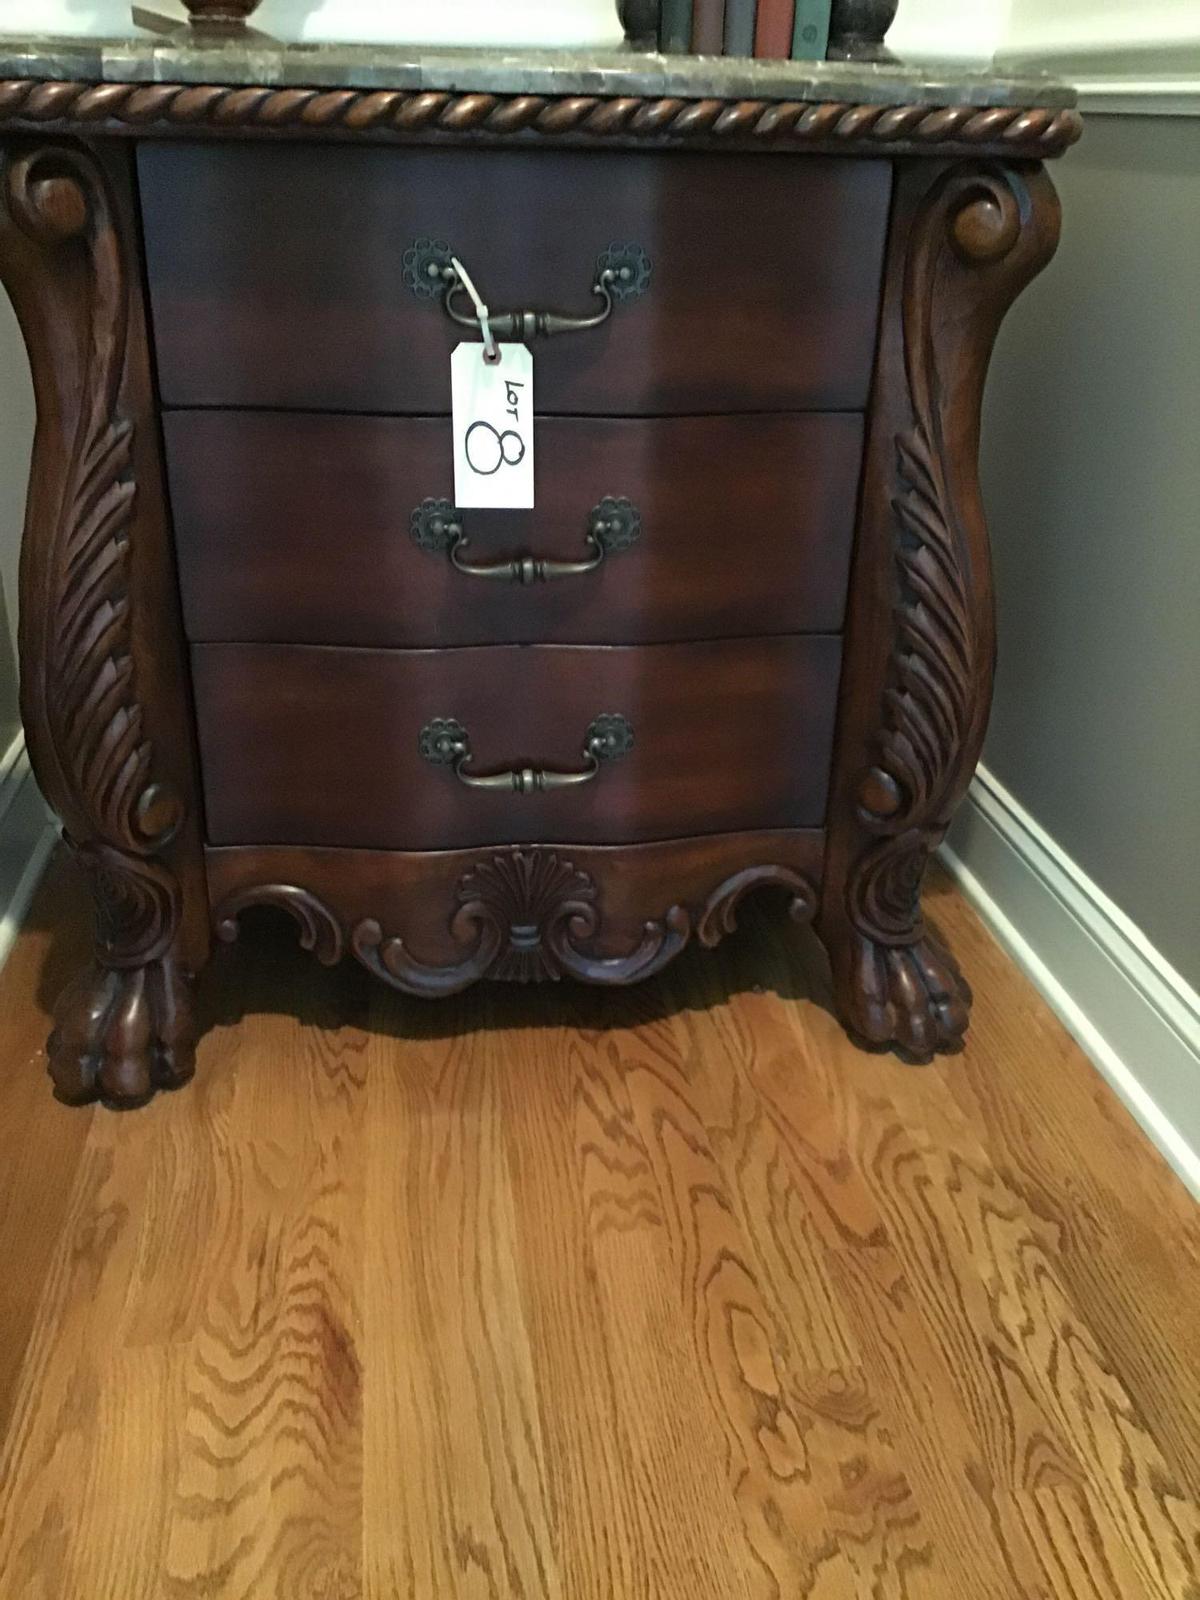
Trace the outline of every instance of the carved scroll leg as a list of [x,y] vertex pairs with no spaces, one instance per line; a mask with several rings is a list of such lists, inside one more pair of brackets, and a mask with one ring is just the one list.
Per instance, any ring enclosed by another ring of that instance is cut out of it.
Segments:
[[55,1011],[56,1026],[48,1044],[49,1069],[57,1098],[71,1105],[99,1100],[118,1110],[144,1105],[158,1089],[177,1088],[188,1081],[194,1073],[194,1033],[190,999],[190,981],[169,956],[142,967],[118,970],[95,962],[62,994]]
[[878,943],[861,934],[850,932],[832,954],[837,1005],[847,1028],[858,1044],[870,1049],[896,1049],[908,1058],[926,1063],[935,1053],[959,1051],[968,1026],[972,994],[952,955],[929,934],[911,944],[895,946]]

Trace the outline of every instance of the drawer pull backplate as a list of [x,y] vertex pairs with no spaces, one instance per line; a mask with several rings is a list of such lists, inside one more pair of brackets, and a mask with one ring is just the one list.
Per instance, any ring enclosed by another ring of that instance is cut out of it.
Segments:
[[[545,310],[523,310],[489,313],[490,330],[495,339],[520,342],[596,328],[608,320],[616,305],[638,299],[648,288],[652,271],[652,261],[640,246],[632,243],[611,245],[597,258],[592,293],[601,301],[597,311],[577,317]],[[403,255],[403,278],[407,287],[420,298],[440,298],[446,314],[460,327],[478,329],[479,315],[453,263],[456,254],[446,242],[421,237]],[[480,291],[487,292],[483,276],[479,276]]]
[[436,718],[423,728],[418,742],[422,758],[434,765],[451,766],[460,782],[471,788],[527,795],[582,785],[595,779],[603,763],[621,758],[632,748],[634,741],[633,727],[624,716],[614,713],[605,713],[595,717],[586,730],[582,753],[586,765],[582,770],[567,772],[530,768],[505,770],[493,773],[475,773],[469,770],[472,758],[469,734],[462,724],[451,718]]
[[633,547],[641,535],[641,516],[628,498],[606,497],[590,511],[585,539],[589,554],[577,561],[563,561],[527,556],[491,563],[472,562],[465,558],[469,541],[463,525],[463,514],[447,500],[427,499],[413,511],[410,521],[410,536],[421,549],[437,554],[445,553],[458,571],[470,577],[529,585],[587,574],[599,568],[608,557]]

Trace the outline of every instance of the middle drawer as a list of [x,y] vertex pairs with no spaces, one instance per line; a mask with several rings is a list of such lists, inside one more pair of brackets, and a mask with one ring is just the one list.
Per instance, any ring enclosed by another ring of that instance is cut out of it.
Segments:
[[[630,647],[551,646],[389,651],[270,645],[195,645],[191,654],[209,844],[293,844],[420,850],[531,842],[624,843],[725,831],[822,826],[828,787],[841,651],[837,636],[812,636]],[[494,787],[463,781],[496,778]],[[530,777],[518,787],[509,774]]]
[[[163,417],[187,633],[193,641],[248,641],[395,647],[537,642],[630,644],[756,634],[841,631],[844,614],[862,442],[862,416],[847,413],[633,419],[538,418],[535,511],[473,511],[455,519],[449,419],[181,411]],[[552,563],[590,564],[591,571],[531,580],[466,573],[459,567],[506,567],[525,557]]]

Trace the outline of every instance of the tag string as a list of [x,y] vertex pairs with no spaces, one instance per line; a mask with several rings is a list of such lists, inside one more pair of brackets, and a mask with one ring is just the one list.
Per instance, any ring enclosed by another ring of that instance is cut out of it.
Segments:
[[472,302],[484,338],[484,360],[492,364],[501,361],[500,352],[490,325],[488,307],[483,301],[468,271],[457,257],[451,257],[451,265],[464,289]]

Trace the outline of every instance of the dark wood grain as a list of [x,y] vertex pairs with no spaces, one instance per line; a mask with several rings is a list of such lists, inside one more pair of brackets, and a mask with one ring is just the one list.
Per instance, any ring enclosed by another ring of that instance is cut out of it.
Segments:
[[494,563],[529,554],[568,562],[585,558],[589,512],[607,497],[627,497],[640,513],[641,537],[590,574],[528,586],[464,576],[441,554],[419,548],[410,536],[410,513],[427,498],[454,499],[451,429],[446,419],[358,418],[185,411],[165,416],[167,453],[187,631],[197,641],[268,641],[386,646],[468,645],[495,642],[651,642],[763,633],[841,630],[862,436],[861,418],[852,415],[658,420],[538,420],[535,512],[468,512],[463,516],[473,561]]
[[173,554],[170,544],[138,256],[131,151],[13,140],[0,150],[0,267],[30,354],[38,416],[22,554],[20,621],[22,716],[36,777],[63,822],[92,889],[97,915],[95,960],[59,1000],[51,1052],[56,1091],[67,1100],[136,1103],[189,1077],[194,1053],[187,981],[208,954],[207,908],[199,846],[199,808]]
[[988,538],[977,478],[982,389],[996,332],[1010,303],[1055,253],[1060,213],[1052,183],[1042,169],[931,164],[905,169],[899,179],[886,275],[880,352],[871,409],[851,597],[831,810],[830,855],[820,927],[833,963],[843,1015],[858,1035],[878,1046],[894,1045],[919,1058],[961,1045],[972,995],[953,958],[925,929],[920,902],[922,876],[971,780],[988,720],[995,656],[995,627]]
[[[194,740],[201,746],[206,835],[213,845],[491,853],[450,885],[436,854],[422,882],[444,943],[428,962],[372,914],[347,924],[299,881],[265,885],[315,944],[349,945],[383,979],[414,994],[448,993],[488,974],[629,983],[657,972],[692,937],[718,936],[748,889],[773,880],[807,913],[809,895],[787,862],[752,862],[696,903],[691,886],[636,898],[642,935],[605,931],[601,885],[554,850],[829,827],[820,920],[842,1013],[856,1036],[921,1057],[961,1042],[970,988],[920,917],[921,875],[968,783],[986,723],[994,647],[987,545],[976,476],[980,397],[990,346],[1007,305],[1054,251],[1058,211],[1038,166],[928,159],[897,168],[882,160],[761,163],[737,142],[805,139],[841,148],[1054,143],[1058,112],[617,101],[408,94],[0,83],[0,121],[95,119],[96,147],[10,139],[0,257],[34,356],[40,423],[23,564],[23,675],[37,773],[89,870],[101,915],[97,966],[65,998],[51,1056],[60,1094],[134,1104],[191,1067],[187,980],[208,953]],[[539,470],[535,513],[466,513],[467,561],[515,566],[521,584],[464,573],[411,520],[423,502],[450,501],[447,357],[463,335],[404,260],[419,239],[444,239],[471,267],[494,310],[587,312],[601,252],[637,245],[651,260],[645,291],[597,329],[538,343]],[[593,571],[546,582],[542,565],[584,558],[589,517],[606,500],[636,508],[639,536]],[[452,141],[483,130],[472,148],[254,144],[241,135],[295,126]],[[629,719],[634,747],[575,787],[547,787],[541,775],[580,774],[590,722],[605,713]],[[503,780],[485,793],[421,755],[420,732],[440,718],[465,726],[474,772]],[[729,139],[724,151],[538,149],[541,138],[624,137]],[[186,671],[158,443],[167,436],[192,655]],[[104,131],[171,126],[221,124],[222,139],[112,147]],[[149,284],[160,383],[154,391],[141,283]]]
[[[388,652],[281,646],[199,645],[193,649],[193,670],[210,844],[299,843],[414,850],[532,841],[624,842],[739,829],[822,824],[841,643],[833,636],[708,644],[597,648],[556,646]],[[433,718],[455,718],[469,730],[478,771],[531,766],[578,771],[585,731],[594,717],[607,711],[624,714],[635,728],[635,747],[582,788],[527,796],[472,791],[418,754],[419,733]]]
[[653,261],[651,287],[598,330],[537,343],[536,404],[546,412],[629,414],[794,408],[860,409],[867,396],[890,183],[888,164],[816,159],[785,168],[737,156],[648,155],[635,161],[616,153],[391,151],[215,145],[139,147],[139,170],[161,389],[167,405],[241,405],[422,413],[449,410],[449,354],[464,335],[432,300],[416,298],[402,282],[403,255],[419,237],[443,239],[459,253],[492,310],[532,308],[587,313],[599,255],[613,244],[638,244]]

